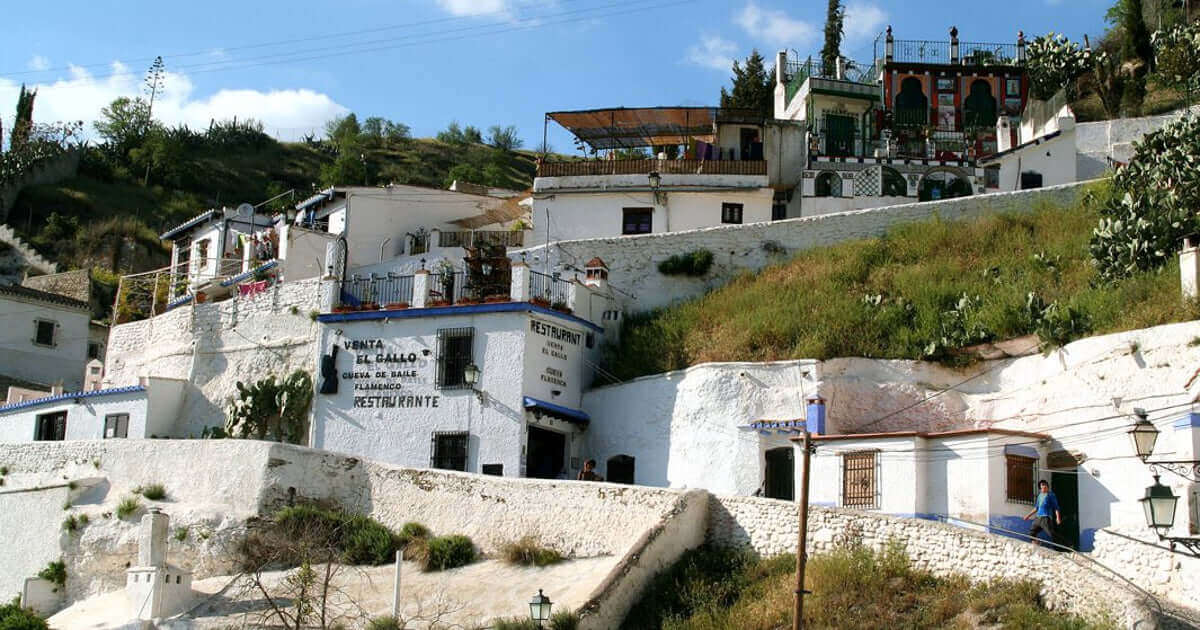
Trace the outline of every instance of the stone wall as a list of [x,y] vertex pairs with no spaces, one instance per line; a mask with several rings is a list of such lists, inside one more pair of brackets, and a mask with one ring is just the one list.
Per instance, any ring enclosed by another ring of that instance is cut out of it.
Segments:
[[[858,511],[813,507],[809,515],[808,553],[813,554],[830,551],[847,541],[857,542],[878,550],[893,540],[903,545],[914,566],[941,576],[962,574],[977,582],[993,579],[1034,579],[1043,583],[1042,597],[1050,609],[1069,611],[1100,622],[1109,617],[1123,627],[1155,627],[1158,607],[1153,600],[1111,574],[1071,555],[1056,553],[1008,538],[987,535],[969,529],[918,519],[905,519]],[[798,515],[795,503],[747,497],[714,496],[710,501],[709,541],[721,546],[746,546],[765,556],[795,552],[798,536]]]
[[[892,227],[937,216],[944,220],[968,219],[1004,213],[1027,212],[1043,205],[1068,205],[1073,203],[1088,184],[1084,182],[1039,189],[982,195],[931,202],[905,204],[762,223],[714,227],[688,231],[631,236],[561,241],[516,252],[514,256],[525,256],[536,271],[546,266],[565,269],[573,267],[582,270],[588,260],[598,255],[610,267],[610,283],[627,302],[626,311],[641,312],[698,296],[722,285],[744,272],[783,262],[797,252],[846,241],[883,236]],[[688,252],[706,248],[714,254],[714,266],[704,278],[666,276],[657,271],[658,263],[673,254]]]
[[222,302],[184,305],[153,318],[115,326],[111,329],[106,355],[105,380],[113,386],[133,384],[141,374],[187,380],[177,436],[198,435],[205,426],[223,425],[227,400],[236,393],[236,382],[256,380],[271,374],[281,376],[297,369],[312,371],[316,362],[315,344],[318,326],[310,313],[326,309],[334,284],[319,278],[278,284],[252,297],[230,299]]
[[57,269],[57,264],[50,261],[39,254],[27,243],[17,235],[9,225],[0,225],[0,282],[7,282],[18,283],[23,279],[27,272],[42,273],[54,273]]
[[1164,546],[1151,546],[1138,541],[1154,541],[1154,536],[1144,531],[1129,531],[1130,536],[1136,540],[1102,530],[1095,534],[1095,547],[1091,557],[1109,566],[1120,567],[1122,574],[1154,594],[1176,602],[1200,603],[1200,559],[1172,552]]

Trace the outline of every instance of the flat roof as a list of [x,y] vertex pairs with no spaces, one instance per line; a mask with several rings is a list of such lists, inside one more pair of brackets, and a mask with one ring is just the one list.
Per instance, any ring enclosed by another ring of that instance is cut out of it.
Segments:
[[669,106],[670,107],[614,108],[551,112],[546,114],[547,119],[553,120],[594,149],[635,148],[651,146],[686,144],[691,138],[709,142],[715,140],[715,125],[719,122],[744,122],[748,124],[764,124],[764,115],[751,109]]
[[31,407],[71,400],[141,392],[147,391],[144,386],[139,385],[101,390],[97,390],[82,392],[71,392],[0,406],[0,414]]
[[[851,434],[811,435],[809,439],[813,441],[842,441],[866,439],[896,438],[911,437],[936,438],[957,437],[978,434],[995,434],[1048,440],[1052,439],[1050,435],[1039,433],[997,428],[974,428],[937,432],[904,431]],[[801,441],[803,437],[791,437],[791,441]]]

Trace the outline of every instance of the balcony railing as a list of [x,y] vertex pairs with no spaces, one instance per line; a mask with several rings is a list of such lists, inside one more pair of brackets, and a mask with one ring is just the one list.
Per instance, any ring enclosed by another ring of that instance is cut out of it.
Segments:
[[345,305],[358,306],[372,303],[381,306],[400,304],[412,305],[413,299],[414,280],[412,275],[395,275],[389,274],[385,277],[353,278],[345,280],[341,284],[340,303]]
[[1017,65],[1019,61],[1019,48],[1017,44],[973,42],[958,42],[958,59],[952,59],[952,42],[945,40],[938,41],[924,40],[894,40],[893,54],[889,62],[943,64],[960,63],[964,65]]
[[492,246],[513,247],[523,247],[524,232],[519,230],[515,231],[495,230],[465,230],[463,231],[444,231],[440,233],[438,243],[439,247],[471,247]]
[[537,177],[597,176],[608,175],[647,175],[653,171],[661,174],[686,175],[767,175],[767,162],[763,160],[713,160],[679,159],[670,160],[643,159],[639,160],[601,160],[562,162],[545,162],[539,165]]
[[814,61],[810,58],[803,61],[789,57],[785,69],[786,79],[785,86],[786,102],[790,103],[792,99],[807,79],[813,77],[836,81],[866,85],[876,85],[878,80],[875,64],[864,64],[850,60],[845,60],[842,67],[842,78],[837,78],[837,68],[827,68],[821,61]]
[[531,298],[548,302],[553,305],[558,304],[566,304],[569,299],[570,283],[557,276],[548,275],[534,271],[530,271],[530,292]]

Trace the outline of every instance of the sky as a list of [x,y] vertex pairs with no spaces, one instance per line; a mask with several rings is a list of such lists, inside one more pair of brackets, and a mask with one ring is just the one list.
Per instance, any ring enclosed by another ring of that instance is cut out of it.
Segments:
[[[163,122],[205,128],[211,119],[257,118],[280,140],[320,134],[325,120],[353,111],[360,117],[380,116],[409,125],[416,137],[431,137],[453,120],[485,130],[492,125],[515,125],[528,148],[541,145],[545,111],[663,105],[715,105],[722,85],[729,85],[731,63],[757,49],[772,62],[775,51],[789,49],[816,56],[822,45],[826,0],[346,0],[335,2],[300,0],[169,2],[138,0],[58,0],[49,3],[23,2],[5,6],[5,37],[0,38],[0,118],[8,129],[21,83],[37,86],[34,121],[84,120],[89,129],[103,107],[116,97],[141,95],[144,73],[156,55],[163,55],[168,74],[154,113]],[[890,23],[897,39],[947,40],[949,27],[958,26],[962,41],[1013,42],[1022,28],[1029,37],[1055,30],[1076,39],[1104,32],[1103,12],[1113,0],[1008,0],[1004,2],[937,0],[849,0],[842,53],[870,64],[874,40]],[[550,123],[549,142],[554,151],[572,152],[571,135]]]

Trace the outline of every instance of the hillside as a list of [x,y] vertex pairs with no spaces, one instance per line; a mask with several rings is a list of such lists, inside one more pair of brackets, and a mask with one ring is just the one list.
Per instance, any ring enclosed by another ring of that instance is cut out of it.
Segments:
[[[329,180],[336,153],[327,142],[281,143],[261,134],[251,141],[232,144],[194,141],[177,150],[169,170],[151,172],[149,186],[142,186],[143,171],[109,158],[101,148],[88,147],[78,176],[52,185],[30,187],[22,191],[10,214],[8,222],[43,254],[66,268],[98,266],[127,273],[165,266],[169,252],[158,242],[157,234],[210,207],[248,202],[256,204],[292,189],[295,193],[280,200],[302,199]],[[505,152],[480,144],[448,144],[427,138],[384,142],[362,149],[366,170],[363,181],[336,181],[340,184],[406,184],[435,187],[445,187],[454,168],[464,164],[467,172],[485,174],[489,184],[521,190],[531,185],[535,170],[534,153],[518,151]]]
[[1087,335],[1140,328],[1196,318],[1200,310],[1181,301],[1177,261],[1158,272],[1138,274],[1116,284],[1101,284],[1087,247],[1109,184],[1098,183],[1074,208],[1042,207],[1031,213],[996,216],[969,222],[926,221],[897,227],[882,238],[850,242],[803,252],[786,263],[744,276],[700,298],[626,320],[619,347],[610,348],[609,369],[621,379],[678,369],[705,362],[778,360],[802,358],[865,357],[896,359],[938,359],[952,364],[971,360],[957,351],[960,347],[1036,333],[1053,346]]

